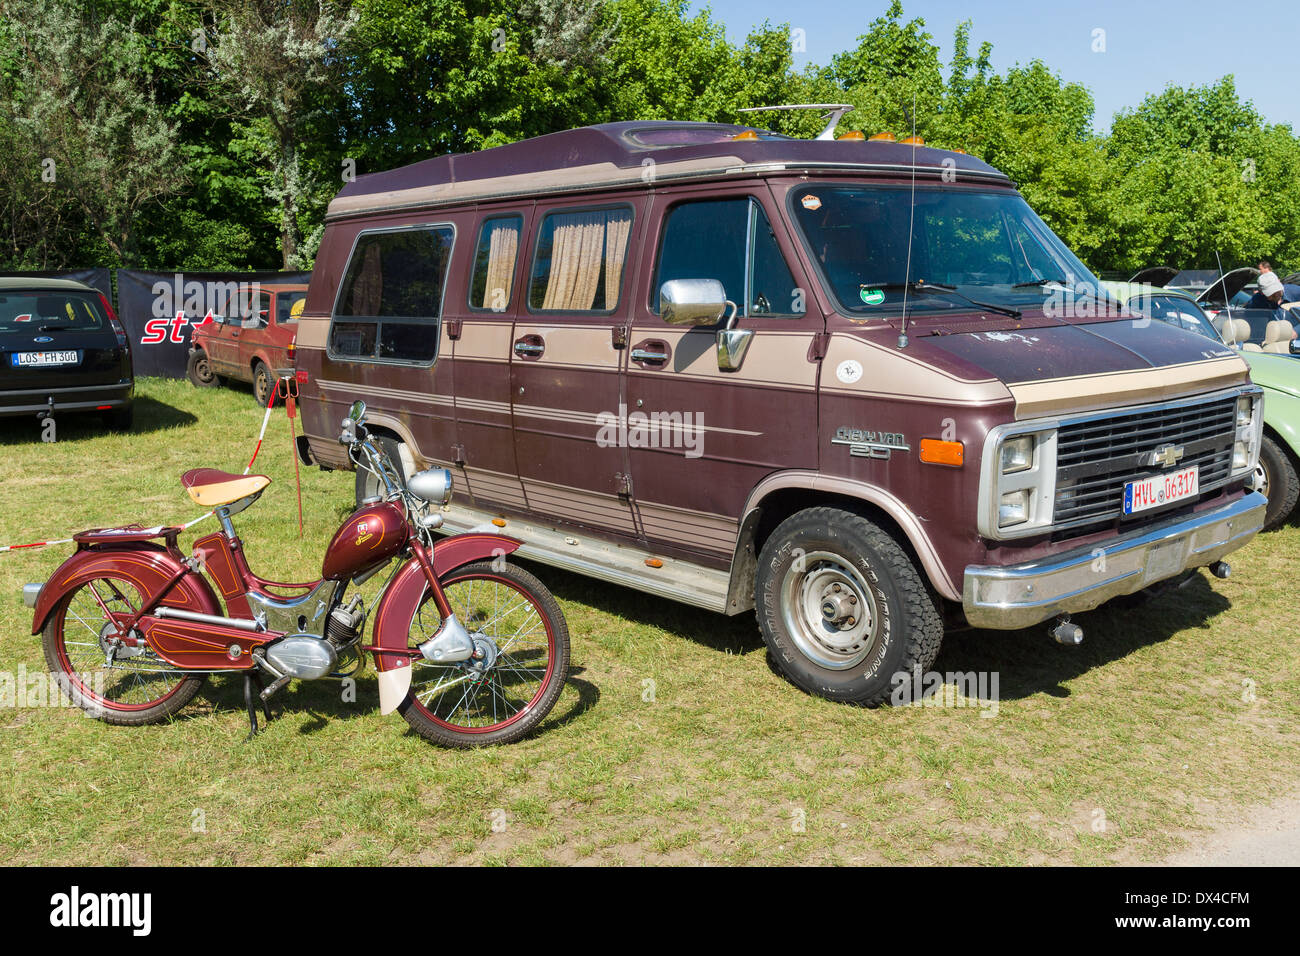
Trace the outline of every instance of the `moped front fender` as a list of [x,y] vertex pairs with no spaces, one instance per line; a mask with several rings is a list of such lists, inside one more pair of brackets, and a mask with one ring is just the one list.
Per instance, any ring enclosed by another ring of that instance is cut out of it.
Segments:
[[[409,636],[411,627],[428,583],[421,562],[413,556],[397,573],[385,592],[376,611],[373,629],[372,653],[379,683],[381,715],[392,713],[406,697],[412,678]],[[469,533],[441,539],[435,543],[431,557],[431,563],[438,578],[475,561],[497,558],[518,550],[522,542],[504,535]]]
[[[68,558],[42,586],[35,605],[32,634],[41,632],[53,610],[62,598],[85,583],[109,572],[132,582],[139,590],[143,601],[157,593],[185,568],[181,560],[165,548],[153,544],[137,543],[122,547],[81,549]],[[190,570],[169,587],[159,605],[201,613],[221,615],[221,606],[206,579]]]

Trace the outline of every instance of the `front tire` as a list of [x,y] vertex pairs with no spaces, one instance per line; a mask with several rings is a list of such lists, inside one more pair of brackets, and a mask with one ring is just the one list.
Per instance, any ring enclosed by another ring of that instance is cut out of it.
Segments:
[[1279,527],[1290,517],[1300,497],[1300,481],[1295,464],[1286,450],[1270,437],[1264,436],[1261,446],[1259,460],[1252,487],[1268,498],[1264,527],[1266,531]]
[[[386,494],[386,490],[379,477],[362,468],[356,468],[354,492],[357,506],[360,507],[363,501],[377,496],[382,497]],[[397,441],[386,435],[373,436],[373,443],[381,449],[392,463],[403,486],[409,476],[405,472],[405,466],[401,458]]]
[[220,379],[213,371],[208,357],[202,349],[195,349],[190,352],[187,362],[187,377],[194,386],[201,388],[211,388],[220,384]]
[[[433,743],[452,748],[467,748],[514,742],[528,734],[547,716],[563,691],[569,664],[569,637],[564,615],[548,589],[531,573],[500,560],[479,562],[456,569],[440,581],[455,616],[470,634],[481,640],[493,659],[441,665],[417,656],[412,663],[412,687],[398,709],[414,731]],[[441,621],[428,587],[409,634],[410,647],[418,646],[435,633]]]
[[911,686],[913,671],[926,672],[936,658],[945,631],[937,600],[904,549],[891,535],[860,515],[837,508],[821,507],[799,512],[779,524],[762,548],[756,576],[755,602],[759,628],[777,667],[793,684],[808,692],[833,700],[871,707],[885,703],[898,686]]

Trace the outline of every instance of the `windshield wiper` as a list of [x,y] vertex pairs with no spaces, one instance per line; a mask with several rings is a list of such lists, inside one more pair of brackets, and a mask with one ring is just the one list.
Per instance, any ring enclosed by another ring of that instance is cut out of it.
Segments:
[[37,327],[39,331],[61,331],[70,329],[73,326],[56,324],[43,324]]
[[1022,312],[1012,307],[996,305],[973,299],[961,292],[954,286],[932,283],[922,280],[917,280],[907,284],[907,288],[913,291],[924,293],[954,295],[979,308],[1009,316],[1017,320],[1022,317]]
[[1055,283],[1064,287],[1068,288],[1066,280],[1062,278],[1051,277],[1043,278],[1016,283],[1012,285],[1013,289],[1033,287],[1040,287],[1051,283]]

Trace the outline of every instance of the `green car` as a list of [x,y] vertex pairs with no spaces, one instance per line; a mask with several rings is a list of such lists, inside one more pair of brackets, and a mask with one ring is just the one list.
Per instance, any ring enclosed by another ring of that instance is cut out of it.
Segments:
[[[1281,353],[1242,350],[1240,354],[1249,366],[1254,383],[1264,389],[1264,435],[1253,487],[1268,498],[1265,529],[1277,528],[1290,517],[1300,497],[1300,359]],[[1103,281],[1101,286],[1133,312],[1178,326],[1206,337],[1221,345],[1225,341],[1193,298],[1178,290],[1126,282]]]

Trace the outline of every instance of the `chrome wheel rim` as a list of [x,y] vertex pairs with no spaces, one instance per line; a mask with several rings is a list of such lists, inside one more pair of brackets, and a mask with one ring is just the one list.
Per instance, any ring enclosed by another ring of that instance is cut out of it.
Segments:
[[875,595],[859,571],[837,554],[820,551],[806,554],[787,568],[781,587],[781,611],[785,626],[801,653],[821,667],[837,671],[852,668],[864,660],[876,645],[879,636],[880,616]]
[[[446,583],[444,590],[453,613],[475,640],[476,656],[465,662],[444,665],[417,657],[413,662],[411,694],[415,702],[435,721],[454,730],[482,733],[501,729],[526,716],[548,685],[554,669],[555,648],[549,625],[534,597],[506,579],[480,575]],[[411,630],[412,642],[420,643],[435,633],[441,621],[431,597],[417,611]]]
[[1261,459],[1257,464],[1252,475],[1252,489],[1267,498],[1270,484],[1268,472]]

